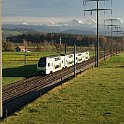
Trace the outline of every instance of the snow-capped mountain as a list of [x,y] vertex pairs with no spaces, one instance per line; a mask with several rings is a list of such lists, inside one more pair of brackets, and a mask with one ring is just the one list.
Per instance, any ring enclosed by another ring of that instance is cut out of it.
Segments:
[[70,26],[81,26],[83,24],[82,21],[81,21],[77,19],[74,19],[68,22],[69,27]]
[[97,22],[92,18],[88,20],[87,20],[85,24],[90,24],[88,25],[96,26]]
[[76,26],[80,27],[78,26],[83,27],[81,26],[87,27],[85,26],[90,27],[96,27],[96,21],[95,20],[91,18],[91,19],[85,21],[87,22],[84,22],[78,19],[73,19],[69,21],[61,22],[57,23],[53,22],[50,22],[50,26],[69,26],[67,27],[71,26],[70,27]]
[[26,22],[23,22],[22,25],[30,25]]
[[[12,25],[3,25],[3,28],[14,29],[20,29],[18,28],[25,29],[30,29],[35,31],[46,32],[50,33],[52,32],[59,33],[63,32],[64,33],[68,33],[83,34],[95,34],[96,30],[96,22],[95,20],[91,18],[92,19],[86,20],[86,21],[85,23],[83,19],[82,21],[78,19],[73,19],[69,21],[61,22],[55,23],[57,22],[52,21],[48,24],[30,24],[27,22],[24,23],[19,25],[20,24]],[[103,29],[101,24],[99,27],[101,32]]]
[[50,25],[55,26],[81,26],[83,24],[82,21],[81,21],[77,19],[75,19],[68,21],[64,22],[60,22],[56,23],[55,22],[51,22]]

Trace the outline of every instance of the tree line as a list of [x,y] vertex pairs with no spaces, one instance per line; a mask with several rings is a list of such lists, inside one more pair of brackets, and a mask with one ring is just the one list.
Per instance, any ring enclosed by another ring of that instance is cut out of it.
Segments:
[[[51,44],[56,46],[58,46],[56,45],[60,43],[60,36],[61,38],[61,42],[63,45],[72,46],[75,44],[77,46],[89,47],[93,47],[96,43],[96,36],[90,35],[79,35],[71,34],[55,33],[35,33],[37,32],[33,33],[32,32],[30,33],[20,34],[15,36],[5,37],[7,38],[3,40],[3,46],[4,50],[12,49],[10,50],[12,50],[13,45],[16,44],[23,43],[23,40],[27,41],[29,45],[34,44],[46,44],[46,41],[48,46],[48,44],[52,45]],[[104,48],[105,44],[107,46],[110,46],[110,42],[111,38],[108,36],[99,36],[99,42],[100,48]],[[121,43],[122,42],[120,38],[117,42],[116,37],[113,38],[115,44],[115,42]],[[41,46],[36,45],[39,47]]]
[[[89,46],[95,43],[96,39],[96,37],[94,36],[81,35],[67,34],[51,33],[29,33],[25,34],[21,34],[16,36],[11,36],[6,38],[7,41],[10,41],[14,43],[21,43],[23,42],[23,38],[24,39],[29,42],[34,43],[44,43],[46,41],[50,43],[59,43],[60,41],[60,37],[61,35],[62,44],[66,44],[66,45],[70,46],[74,45],[74,43],[78,46]],[[99,36],[102,37],[102,40],[100,40],[101,44],[99,45],[102,45],[102,42],[106,42],[105,40],[107,39],[103,38],[103,36]]]

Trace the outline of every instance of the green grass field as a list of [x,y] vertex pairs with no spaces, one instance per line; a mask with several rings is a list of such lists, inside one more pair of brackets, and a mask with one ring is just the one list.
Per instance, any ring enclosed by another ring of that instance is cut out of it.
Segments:
[[124,96],[123,98],[124,90],[124,53],[120,53],[122,54],[112,57],[109,61],[108,59],[104,62],[101,63],[99,68],[95,68],[87,71],[78,76],[72,80],[67,82],[61,86],[58,87],[49,92],[36,100],[32,103],[31,103],[24,107],[21,111],[17,112],[13,115],[2,121],[1,124],[56,124],[124,124]]

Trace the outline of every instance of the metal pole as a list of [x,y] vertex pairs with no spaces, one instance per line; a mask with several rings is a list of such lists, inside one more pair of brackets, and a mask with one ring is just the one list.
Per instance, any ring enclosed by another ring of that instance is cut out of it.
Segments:
[[124,50],[124,35],[123,37],[123,52]]
[[116,55],[118,51],[118,46],[116,42]]
[[98,19],[99,13],[99,1],[97,1],[97,51],[96,52],[97,56],[96,54],[97,58],[97,65],[96,65],[98,68],[99,64],[99,30],[98,32],[99,26],[99,17]]
[[95,62],[95,68],[96,66],[96,42],[97,38],[94,42],[94,46],[95,54],[94,52]]
[[[113,27],[111,26],[111,57],[113,54]],[[111,25],[112,25],[112,19],[111,21]]]
[[66,44],[65,46],[65,55],[66,53]]
[[97,34],[97,38],[96,49],[96,67],[100,66],[99,65],[99,11],[104,11],[111,10],[112,12],[112,9],[99,9],[99,2],[103,1],[104,2],[109,0],[84,0],[83,3],[84,6],[86,6],[87,2],[91,1],[95,1],[97,4],[97,5],[96,9],[92,9],[84,10],[84,15],[85,17],[85,13],[86,11],[91,12],[91,16],[92,14],[92,12],[95,11],[97,12],[97,30],[96,28],[97,32],[96,30]]
[[74,77],[76,77],[76,45],[74,43]]
[[124,32],[120,33],[123,34],[122,39],[122,51],[124,51]]
[[27,78],[27,74],[26,61],[26,42],[27,41],[23,40],[25,49],[24,54],[24,60],[25,72],[25,78]]
[[61,44],[61,35],[60,37],[60,46]]
[[106,46],[104,44],[104,61],[106,58]]
[[124,32],[120,34],[123,34],[122,41],[122,51],[124,51]]
[[0,0],[0,117],[4,116],[3,115],[3,109],[2,106],[3,108],[2,103],[2,6],[1,8],[2,1]]

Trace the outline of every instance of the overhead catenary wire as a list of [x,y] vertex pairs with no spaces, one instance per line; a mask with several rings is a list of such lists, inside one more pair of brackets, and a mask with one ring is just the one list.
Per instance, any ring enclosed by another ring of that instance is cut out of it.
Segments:
[[[69,4],[68,4],[64,1],[63,0],[59,0],[64,6],[68,8],[72,11],[73,10],[77,13],[82,13],[80,12],[82,11],[78,10],[72,6],[71,7],[71,3]],[[78,1],[78,3],[79,3],[79,2]]]
[[[88,9],[84,10],[84,16],[86,12],[91,12],[91,15],[93,11],[96,11],[97,15],[96,17],[97,17],[96,21],[97,19],[97,27],[96,31],[97,33],[97,37],[96,50],[96,58],[95,56],[96,60],[95,62],[97,67],[99,66],[99,11],[104,11],[111,10],[111,14],[112,13],[112,9],[105,9],[101,8],[103,9],[99,8],[99,2],[112,1],[110,0],[84,0],[83,3],[84,6],[86,6],[88,2],[96,2],[96,9]],[[112,2],[111,3],[112,5]]]
[[109,22],[111,24],[105,25],[103,26],[107,26],[107,28],[111,27],[111,32],[110,30],[111,34],[111,42],[110,51],[112,57],[113,55],[113,27],[116,27],[114,28],[119,27],[121,26],[117,24],[114,24],[114,22],[119,22],[119,19],[115,18],[111,18],[104,20],[104,23]]

